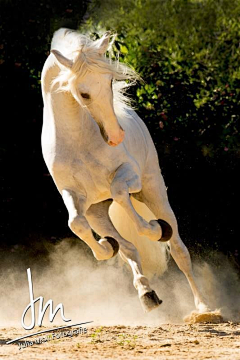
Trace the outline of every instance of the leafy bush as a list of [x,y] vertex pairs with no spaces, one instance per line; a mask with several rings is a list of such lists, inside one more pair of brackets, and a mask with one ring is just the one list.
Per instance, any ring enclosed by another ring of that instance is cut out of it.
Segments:
[[240,4],[239,0],[178,0],[111,0],[100,1],[96,0],[92,2],[86,28],[96,32],[107,30],[117,31],[118,35],[115,47],[115,54],[120,50],[120,60],[127,62],[137,70],[145,82],[139,84],[132,90],[132,94],[136,101],[136,108],[148,126],[156,144],[159,150],[168,152],[179,146],[179,142],[200,151],[203,155],[213,157],[220,154],[229,152],[239,155],[240,138],[239,133],[239,112],[240,77],[239,60],[240,50],[239,46],[240,38]]

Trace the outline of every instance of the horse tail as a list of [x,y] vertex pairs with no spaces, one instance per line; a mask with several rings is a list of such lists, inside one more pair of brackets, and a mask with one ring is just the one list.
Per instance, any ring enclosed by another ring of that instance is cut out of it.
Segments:
[[[166,270],[169,256],[168,255],[168,246],[166,242],[154,242],[150,240],[145,236],[139,236],[132,221],[128,215],[125,211],[120,205],[115,202],[113,202],[110,208],[109,214],[112,221],[115,227],[121,236],[125,239],[129,241],[134,244],[138,251],[140,256],[144,275],[151,278],[155,275],[159,275],[163,274]],[[142,203],[131,197],[131,200],[134,207],[138,214],[148,221],[156,218],[144,203]]]

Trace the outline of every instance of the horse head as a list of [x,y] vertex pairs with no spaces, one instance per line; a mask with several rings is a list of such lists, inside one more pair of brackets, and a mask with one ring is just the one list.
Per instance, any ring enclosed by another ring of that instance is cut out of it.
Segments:
[[114,108],[114,100],[113,81],[120,80],[133,77],[134,72],[124,65],[111,61],[105,56],[104,56],[109,46],[110,34],[109,31],[98,40],[93,41],[86,37],[80,47],[68,56],[63,55],[60,51],[53,49],[51,51],[62,68],[62,73],[58,80],[61,83],[68,83],[68,87],[76,101],[80,104],[81,107],[86,109],[98,125],[102,136],[105,142],[111,146],[116,146],[122,142],[124,138],[124,131],[118,121]]

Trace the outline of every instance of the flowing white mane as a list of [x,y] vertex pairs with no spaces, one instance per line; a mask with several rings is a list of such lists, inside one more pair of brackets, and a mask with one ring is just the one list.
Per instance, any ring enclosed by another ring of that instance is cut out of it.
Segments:
[[[80,82],[81,78],[88,71],[99,73],[110,73],[113,77],[113,91],[114,109],[117,115],[126,114],[126,110],[130,107],[130,100],[125,92],[127,88],[133,84],[139,77],[134,70],[125,64],[113,60],[103,55],[99,54],[99,40],[93,41],[88,36],[80,34],[79,32],[63,28],[55,32],[51,45],[51,50],[56,49],[69,59],[73,61],[73,67],[70,69],[62,67],[59,75],[54,80],[52,85],[59,84],[58,91],[70,91],[76,99],[77,93],[76,88],[76,84]],[[108,50],[111,54],[111,49],[113,44],[113,40],[109,45]],[[82,105],[81,100],[78,96],[77,101]],[[129,82],[124,81],[122,80],[129,80]]]

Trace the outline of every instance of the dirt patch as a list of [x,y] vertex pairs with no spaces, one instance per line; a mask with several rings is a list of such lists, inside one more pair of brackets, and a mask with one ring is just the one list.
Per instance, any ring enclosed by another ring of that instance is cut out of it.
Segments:
[[[6,345],[6,341],[11,340],[19,336],[23,335],[23,330],[19,328],[0,328],[0,356],[7,359],[22,359],[26,360],[31,359],[49,359],[53,360],[68,359],[131,359],[135,358],[148,359],[172,359],[176,360],[195,359],[199,360],[204,359],[218,359],[235,360],[240,359],[240,323],[233,323],[229,322],[220,324],[197,324],[189,325],[165,324],[157,327],[137,326],[115,326],[93,327],[87,326],[87,334],[81,334],[71,337],[63,337],[59,339],[51,340],[41,344],[36,344],[20,350],[18,344],[14,344]],[[26,339],[30,342],[31,338]]]
[[184,320],[185,322],[190,324],[201,323],[211,323],[216,324],[221,323],[223,322],[223,318],[221,314],[221,310],[219,309],[214,310],[216,311],[210,311],[202,313],[196,312],[198,311],[194,311],[189,315],[184,318]]

